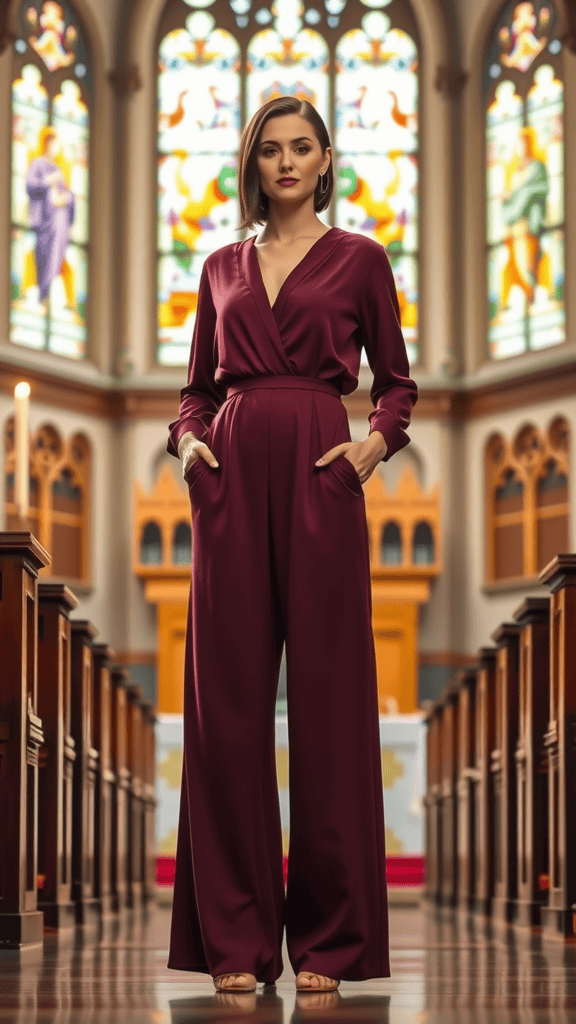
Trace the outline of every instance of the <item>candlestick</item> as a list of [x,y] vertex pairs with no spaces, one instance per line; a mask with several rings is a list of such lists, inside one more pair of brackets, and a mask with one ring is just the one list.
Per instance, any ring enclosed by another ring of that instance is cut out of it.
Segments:
[[16,514],[23,523],[28,519],[29,500],[29,444],[28,421],[28,402],[31,388],[27,382],[21,382],[16,385],[14,393],[15,399],[15,496]]

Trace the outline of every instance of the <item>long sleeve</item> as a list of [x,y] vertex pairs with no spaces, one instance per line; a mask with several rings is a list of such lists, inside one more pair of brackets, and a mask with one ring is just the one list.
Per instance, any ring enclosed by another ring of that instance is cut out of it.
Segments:
[[169,424],[169,436],[167,447],[169,453],[178,457],[178,443],[183,434],[191,430],[199,440],[207,432],[213,419],[226,397],[227,388],[215,382],[214,376],[217,365],[215,337],[216,313],[211,292],[208,271],[205,260],[202,270],[199,287],[198,300],[188,368],[188,383],[181,391],[181,398],[178,419]]
[[409,363],[401,327],[399,303],[392,269],[386,251],[381,247],[382,257],[377,260],[378,281],[385,280],[376,292],[366,293],[362,306],[362,321],[360,334],[374,378],[370,393],[371,400],[375,408],[369,415],[370,432],[379,429],[387,443],[387,450],[382,460],[386,462],[399,450],[408,444],[410,439],[406,431],[411,421],[411,411],[418,398],[418,387],[409,374]]

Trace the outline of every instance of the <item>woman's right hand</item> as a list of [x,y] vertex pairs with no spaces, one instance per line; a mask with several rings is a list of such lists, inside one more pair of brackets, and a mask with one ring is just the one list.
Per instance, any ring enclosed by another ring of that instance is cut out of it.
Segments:
[[178,443],[178,454],[182,464],[182,475],[185,481],[190,468],[199,458],[203,458],[210,466],[215,467],[219,465],[213,454],[207,445],[201,441],[191,432],[187,432],[183,434]]

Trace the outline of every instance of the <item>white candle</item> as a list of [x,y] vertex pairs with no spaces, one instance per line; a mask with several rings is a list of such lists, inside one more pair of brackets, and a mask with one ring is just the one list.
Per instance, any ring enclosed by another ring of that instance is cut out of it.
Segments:
[[28,518],[29,498],[29,445],[28,422],[28,401],[30,393],[30,385],[25,382],[21,382],[16,385],[14,393],[15,399],[15,501],[17,515],[24,520]]

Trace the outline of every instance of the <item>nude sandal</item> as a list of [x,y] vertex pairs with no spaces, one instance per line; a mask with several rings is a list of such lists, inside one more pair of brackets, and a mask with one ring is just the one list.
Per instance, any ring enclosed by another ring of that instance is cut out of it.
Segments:
[[[336,984],[326,987],[322,985],[317,987],[310,985],[305,985],[300,984],[296,980],[296,989],[300,992],[324,992],[335,991],[339,987],[340,981],[336,980]],[[318,972],[305,972],[308,974],[313,974]]]
[[222,986],[217,983],[224,978],[236,974],[245,975],[252,972],[238,972],[227,972],[213,978],[215,986],[217,991],[228,992],[250,992],[256,990],[256,980],[253,984],[243,985],[233,984],[229,986]]

